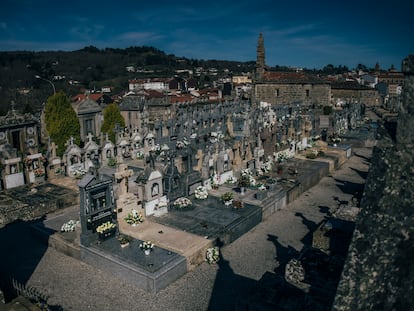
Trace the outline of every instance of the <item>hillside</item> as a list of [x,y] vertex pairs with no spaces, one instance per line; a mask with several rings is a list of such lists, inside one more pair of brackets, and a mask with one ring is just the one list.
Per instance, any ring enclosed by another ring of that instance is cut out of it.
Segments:
[[[73,95],[86,89],[99,89],[104,86],[111,86],[114,95],[128,88],[128,79],[150,77],[171,77],[175,74],[177,69],[193,69],[198,67],[209,68],[216,68],[219,73],[226,69],[227,74],[251,71],[254,67],[254,62],[242,62],[211,60],[196,60],[167,54],[153,47],[132,47],[124,49],[107,48],[102,50],[90,46],[76,51],[56,51],[34,52],[26,51],[0,52],[0,114],[5,114],[9,108],[12,101],[16,103],[17,108],[27,111],[37,111],[53,92],[52,86],[46,81],[34,78],[36,75],[52,81],[57,90],[63,90],[69,95]],[[132,66],[139,71],[131,72],[125,71],[127,66]]]

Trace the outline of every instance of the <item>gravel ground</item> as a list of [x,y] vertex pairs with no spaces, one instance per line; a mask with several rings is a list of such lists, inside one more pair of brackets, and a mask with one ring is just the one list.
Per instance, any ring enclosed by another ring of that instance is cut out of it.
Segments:
[[216,265],[202,264],[157,294],[149,293],[106,273],[100,271],[82,262],[62,254],[51,248],[42,248],[34,238],[24,222],[0,230],[0,242],[3,248],[0,264],[0,276],[11,275],[47,295],[49,304],[62,306],[64,310],[190,310],[223,310],[234,309],[234,304],[238,298],[246,295],[266,271],[274,272],[283,258],[295,251],[300,251],[305,242],[304,238],[310,230],[314,230],[326,214],[327,210],[332,211],[339,206],[336,197],[344,201],[350,201],[355,191],[362,187],[369,164],[372,149],[362,148],[353,150],[355,154],[338,170],[331,175],[322,179],[320,183],[303,194],[285,209],[274,214],[234,242],[221,249],[222,260]]

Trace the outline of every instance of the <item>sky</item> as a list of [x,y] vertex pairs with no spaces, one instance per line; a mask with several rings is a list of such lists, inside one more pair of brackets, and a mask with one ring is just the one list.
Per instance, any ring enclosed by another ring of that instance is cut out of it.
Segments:
[[91,45],[100,48],[124,48],[132,46],[153,46],[168,54],[195,59],[212,59],[242,61],[255,61],[258,35],[262,33],[264,37],[267,65],[313,68],[322,68],[328,64],[344,65],[354,69],[359,63],[371,68],[378,62],[383,70],[393,65],[400,70],[402,60],[408,55],[414,53],[414,2],[407,0],[384,1],[380,0],[345,1],[273,0],[236,1],[232,0],[189,1],[185,0],[173,1],[134,1],[120,0],[116,1],[76,0],[67,1],[31,0],[0,0],[0,51],[36,51],[57,50],[72,51]]

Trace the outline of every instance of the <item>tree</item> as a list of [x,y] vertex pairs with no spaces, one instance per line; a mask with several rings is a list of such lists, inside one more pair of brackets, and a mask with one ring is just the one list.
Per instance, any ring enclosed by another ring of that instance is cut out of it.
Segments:
[[70,102],[65,93],[61,91],[49,97],[44,110],[46,129],[52,141],[58,146],[57,151],[57,156],[62,156],[65,150],[65,144],[72,136],[74,139],[74,143],[79,144],[80,142],[80,124],[76,113],[72,107]]
[[108,135],[110,139],[113,143],[116,143],[115,138],[115,129],[117,124],[122,128],[126,127],[125,126],[125,121],[123,117],[120,112],[118,105],[116,103],[112,103],[105,107],[104,112],[103,110],[104,116],[104,120],[101,128],[101,132],[104,133],[108,133]]

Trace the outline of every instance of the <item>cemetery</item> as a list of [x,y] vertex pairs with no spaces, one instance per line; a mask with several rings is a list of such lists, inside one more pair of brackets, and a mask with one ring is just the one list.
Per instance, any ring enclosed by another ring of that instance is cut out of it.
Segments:
[[[284,208],[304,192],[318,183],[320,179],[342,165],[352,153],[351,146],[324,139],[318,133],[335,130],[316,121],[317,115],[310,115],[306,107],[300,109],[296,106],[278,106],[276,112],[269,104],[251,108],[247,100],[218,103],[178,104],[167,116],[157,117],[143,112],[143,122],[135,127],[116,128],[116,141],[112,142],[102,132],[98,140],[92,133],[85,135],[85,144],[80,148],[71,137],[61,158],[57,156],[55,143],[49,141],[47,154],[39,153],[39,135],[35,136],[33,150],[25,148],[26,156],[21,158],[11,152],[6,154],[8,143],[2,145],[4,157],[3,186],[11,193],[26,193],[14,196],[28,201],[24,205],[43,210],[48,205],[48,212],[57,211],[55,216],[47,216],[41,226],[34,226],[35,232],[51,246],[67,254],[152,292],[156,292],[167,286],[206,260],[206,253],[219,242],[225,245],[233,242],[272,214]],[[351,119],[341,110],[340,115],[332,118],[334,126],[348,127],[345,121]],[[23,133],[28,133],[26,122],[21,122],[20,128]],[[152,249],[145,251],[139,248],[148,241]],[[13,138],[12,130],[4,127],[5,136]],[[360,112],[351,109],[349,114],[361,116]],[[299,117],[306,109],[306,118]],[[129,108],[135,102],[129,98]]]

